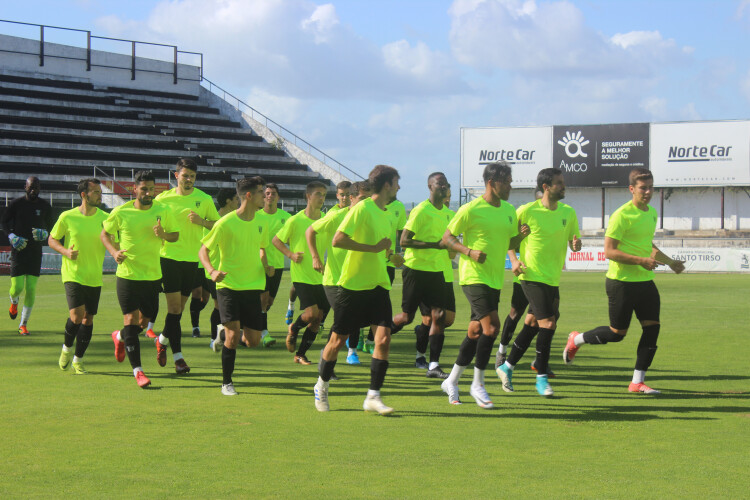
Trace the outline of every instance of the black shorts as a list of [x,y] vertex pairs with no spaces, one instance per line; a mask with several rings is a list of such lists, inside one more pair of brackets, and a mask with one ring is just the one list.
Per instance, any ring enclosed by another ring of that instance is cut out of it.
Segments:
[[206,277],[205,270],[203,267],[198,266],[196,270],[195,276],[193,282],[192,288],[194,289],[198,288],[202,288],[209,291],[209,286],[208,282],[212,280]]
[[265,291],[269,292],[270,297],[275,298],[278,292],[284,268],[275,268],[275,272],[273,276],[269,278],[266,274]]
[[217,291],[217,301],[219,308],[221,323],[225,325],[236,320],[240,323],[241,328],[248,328],[260,331],[263,329],[262,318],[262,310],[260,296],[263,290],[234,290],[227,288],[219,288]]
[[117,277],[116,284],[116,290],[119,303],[123,314],[127,314],[137,310],[145,317],[150,319],[154,319],[158,313],[159,305],[159,293],[161,286],[160,280],[151,281],[137,280],[133,280]]
[[409,314],[413,314],[418,308],[421,302],[430,308],[435,308],[444,309],[444,285],[445,281],[443,272],[439,271],[436,272],[424,271],[404,267],[402,273],[403,288],[401,310]]
[[80,307],[81,305],[85,306],[85,311],[90,315],[96,315],[98,311],[98,306],[100,299],[101,287],[86,286],[76,282],[65,282],[64,284],[69,311],[70,310]]
[[629,329],[633,311],[639,321],[659,321],[660,313],[660,296],[654,281],[636,282],[626,282],[607,278],[605,286],[609,302],[609,308],[610,326],[619,330]]
[[390,266],[386,266],[388,275],[389,276],[390,284],[392,285],[395,279],[395,271],[396,271],[395,267]]
[[162,275],[162,284],[164,293],[173,293],[180,292],[182,296],[189,297],[194,287],[195,276],[198,268],[198,262],[192,262],[178,261],[162,257],[160,259]]
[[553,286],[539,282],[527,281],[521,280],[521,286],[529,304],[528,314],[533,314],[537,320],[553,317],[559,318],[559,304],[560,300],[559,287]]
[[323,284],[316,285],[298,282],[293,282],[300,304],[300,311],[312,306],[317,306],[320,311],[325,312],[329,311],[331,307],[327,299]]
[[209,278],[207,278],[205,284],[205,289],[208,290],[211,296],[214,300],[217,300],[217,292],[216,283],[212,280]]
[[492,312],[497,312],[500,298],[501,290],[492,288],[483,284],[474,284],[470,285],[463,285],[462,289],[470,305],[471,312],[470,321],[478,321],[487,316]]
[[335,306],[337,300],[340,293],[341,288],[338,286],[324,286],[324,292],[329,303],[332,307]]
[[340,288],[338,299],[334,307],[334,319],[331,331],[344,336],[352,335],[360,330],[363,326],[370,325],[384,326],[390,328],[392,320],[392,307],[388,290],[379,286],[373,289],[358,291]]
[[511,301],[511,307],[519,314],[523,314],[529,304],[529,302],[526,296],[520,283],[513,282],[513,291]]
[[10,276],[14,277],[26,275],[36,276],[40,276],[42,260],[42,246],[37,241],[29,240],[26,247],[20,251],[13,249],[11,251]]
[[[447,282],[443,284],[443,290],[444,310],[447,311],[456,312],[456,307],[454,287],[452,282],[448,283]],[[426,303],[422,302],[419,306],[420,314],[423,316],[431,316],[431,309]]]

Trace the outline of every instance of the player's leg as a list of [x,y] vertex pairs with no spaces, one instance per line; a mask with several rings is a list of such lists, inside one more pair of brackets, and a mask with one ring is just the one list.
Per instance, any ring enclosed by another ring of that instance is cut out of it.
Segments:
[[401,311],[393,317],[391,331],[392,335],[397,333],[405,326],[411,323],[414,319],[415,313],[420,302],[421,302],[419,282],[420,276],[419,272],[404,265],[402,272],[402,279],[403,285]]
[[[84,300],[83,309],[83,315],[80,320],[80,325],[76,337],[76,345],[72,364],[75,374],[80,375],[87,373],[83,362],[83,358],[91,340],[93,332],[94,318],[97,314],[101,291],[101,287],[96,287],[82,286]],[[79,316],[77,313],[76,316],[71,318],[77,323]]]
[[485,388],[484,374],[492,352],[494,342],[498,335],[500,330],[500,322],[497,310],[497,305],[499,302],[499,290],[496,291],[491,289],[490,299],[495,308],[479,320],[482,330],[477,341],[474,375],[470,391],[470,394],[479,406],[486,409],[492,409],[494,406]]
[[496,356],[495,365],[496,369],[505,362],[507,355],[507,347],[510,343],[517,327],[518,322],[520,321],[528,305],[528,300],[523,292],[521,284],[513,282],[513,292],[511,300],[511,307],[509,312],[504,321],[499,344]]
[[37,286],[39,275],[26,275],[26,279],[24,300],[19,328],[19,332],[23,334],[28,334],[27,325],[35,302]]
[[294,283],[292,283],[289,293],[288,308],[285,315],[285,322],[287,325],[291,325],[293,321],[294,313],[294,304],[297,298],[297,292]]
[[276,344],[276,340],[270,335],[268,328],[268,317],[267,313],[273,305],[275,301],[283,274],[283,268],[281,269],[275,269],[274,275],[270,277],[266,277],[265,297],[263,299],[263,309],[261,341],[263,347],[270,347]]
[[382,402],[380,391],[383,385],[389,364],[389,356],[391,336],[390,329],[392,318],[392,307],[389,292],[380,286],[374,289],[365,291],[361,294],[360,299],[364,299],[360,304],[362,312],[368,315],[371,323],[375,328],[375,346],[371,362],[371,369],[370,385],[363,405],[364,411],[374,411],[381,415],[386,415],[392,413],[393,409]]
[[224,288],[217,289],[217,297],[225,339],[223,343],[221,354],[222,366],[222,394],[232,396],[237,394],[234,388],[232,377],[235,367],[236,353],[236,349],[242,335],[241,321],[242,317],[241,311],[243,306],[241,292]]
[[59,366],[62,370],[66,370],[69,366],[73,357],[73,347],[85,313],[83,291],[80,284],[73,282],[64,283],[65,292],[69,310],[69,315],[64,328],[64,340],[59,360]]
[[200,337],[200,315],[202,311],[206,306],[208,302],[207,297],[205,297],[203,285],[203,280],[205,277],[203,268],[199,268],[196,273],[196,277],[194,281],[194,287],[191,292],[190,305],[189,304],[192,332],[192,336],[196,338]]
[[654,395],[660,393],[645,384],[645,375],[652,362],[658,347],[657,342],[660,330],[660,296],[654,281],[650,281],[635,284],[633,288],[637,290],[635,304],[635,313],[642,327],[642,334],[637,349],[637,357],[632,381],[629,387],[629,391]]
[[140,310],[142,292],[153,286],[151,282],[129,280],[118,277],[116,285],[117,295],[123,317],[124,326],[121,330],[113,332],[112,336],[115,346],[115,355],[118,362],[122,362],[127,354],[136,382],[142,388],[149,386],[151,382],[144,374],[141,363],[139,335],[142,330]]
[[16,276],[11,276],[10,280],[11,284],[9,292],[10,302],[9,313],[10,319],[16,319],[18,312],[18,305],[21,293],[23,293],[26,275],[18,275]]
[[[436,378],[442,380],[446,379],[448,375],[440,368],[439,361],[444,343],[445,333],[446,312],[448,308],[455,308],[455,299],[448,292],[448,285],[444,280],[442,273],[437,273],[424,291],[424,299],[430,307],[431,324],[428,333],[428,339],[430,356],[430,360],[426,374],[426,378]],[[450,292],[452,292],[452,284],[450,284]]]
[[[316,292],[316,303],[305,308],[305,312],[300,316],[304,317],[309,314],[310,319],[307,327],[304,332],[295,355],[294,362],[306,365],[311,363],[306,356],[307,352],[313,344],[318,334],[321,322],[329,308],[322,286],[323,285],[314,285]],[[302,308],[302,297],[300,294],[300,303]]]

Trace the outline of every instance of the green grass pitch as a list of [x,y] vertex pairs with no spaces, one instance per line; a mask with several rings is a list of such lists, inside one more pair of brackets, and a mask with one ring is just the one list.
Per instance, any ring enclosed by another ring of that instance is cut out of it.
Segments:
[[[122,324],[111,275],[106,278],[92,342],[85,358],[90,374],[78,377],[57,367],[67,309],[59,276],[42,277],[27,337],[16,335],[17,322],[5,318],[0,336],[0,498],[65,497],[94,498],[253,498],[276,497],[355,498],[742,498],[750,491],[750,393],[748,320],[750,275],[657,275],[662,301],[662,327],[658,352],[646,382],[664,392],[657,398],[627,393],[640,331],[635,322],[623,343],[582,347],[573,366],[562,366],[561,354],[568,332],[608,323],[603,274],[565,273],[561,285],[561,315],[550,362],[558,377],[551,380],[556,396],[546,400],[535,393],[530,365],[533,346],[516,369],[514,394],[505,394],[491,368],[487,373],[487,388],[497,408],[489,411],[477,407],[468,393],[471,369],[461,379],[462,406],[450,406],[438,383],[414,368],[413,332],[410,326],[393,338],[390,367],[382,393],[384,401],[397,410],[390,418],[364,413],[361,406],[369,380],[369,355],[362,354],[363,366],[349,367],[341,353],[336,371],[342,380],[330,384],[331,413],[320,414],[314,410],[312,388],[317,378],[315,366],[297,366],[283,344],[286,328],[283,322],[289,281],[287,272],[269,320],[278,342],[274,348],[239,349],[234,378],[239,397],[222,397],[220,357],[208,348],[208,308],[201,316],[202,339],[190,338],[189,313],[183,316],[183,352],[193,371],[187,376],[175,376],[170,354],[166,369],[157,366],[153,342],[141,337],[143,365],[154,389],[138,389],[128,364],[115,362],[110,333]],[[468,304],[457,286],[458,316],[446,339],[441,366],[450,370],[468,320]],[[502,318],[508,311],[511,287],[509,277],[500,304]],[[401,290],[399,276],[391,298],[400,305]],[[322,339],[311,349],[310,358],[317,362]],[[164,299],[158,325],[163,326]]]

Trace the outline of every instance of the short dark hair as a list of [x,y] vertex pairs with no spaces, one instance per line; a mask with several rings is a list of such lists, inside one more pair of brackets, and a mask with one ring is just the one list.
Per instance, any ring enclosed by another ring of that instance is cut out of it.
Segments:
[[551,185],[553,178],[559,175],[563,174],[562,170],[555,168],[546,168],[539,171],[537,178],[537,185],[536,189],[543,192],[543,184]]
[[399,177],[398,171],[393,167],[385,165],[376,165],[370,173],[368,179],[371,185],[373,194],[381,191],[386,183],[392,183],[395,177]]
[[219,208],[223,208],[233,197],[237,195],[236,189],[234,190],[226,188],[221,188],[216,196],[217,201],[219,206]]
[[372,190],[369,181],[365,180],[359,181],[353,183],[351,187],[352,191],[358,195],[363,192],[371,192]]
[[435,177],[439,176],[448,177],[442,172],[432,172],[428,177],[428,181]]
[[308,183],[306,187],[306,195],[308,195],[312,194],[315,190],[320,189],[327,191],[327,187],[323,182],[319,181],[313,181],[309,183]]
[[352,184],[350,181],[345,180],[340,182],[336,185],[337,190],[343,190],[351,188]]
[[257,186],[265,186],[265,182],[264,179],[258,176],[253,176],[251,177],[245,177],[237,180],[237,188],[236,186],[237,195],[242,199],[245,194]]
[[501,161],[487,164],[483,172],[483,180],[486,184],[491,181],[505,181],[511,177],[512,173],[511,167],[509,163],[505,161]]
[[95,178],[85,178],[80,180],[77,186],[77,193],[80,195],[88,192],[89,188],[89,184],[101,185],[100,179]]
[[265,189],[266,189],[270,188],[275,190],[278,196],[280,193],[278,187],[276,183],[268,183],[266,184],[265,185]]
[[198,167],[196,161],[190,158],[180,158],[176,165],[176,172],[179,172],[181,169],[186,168],[196,172],[198,171]]
[[635,186],[638,181],[653,180],[653,176],[651,172],[647,169],[643,168],[633,168],[629,174],[629,186]]
[[147,181],[155,182],[155,176],[151,170],[142,170],[135,173],[134,180],[135,184],[139,184],[142,182],[149,182]]

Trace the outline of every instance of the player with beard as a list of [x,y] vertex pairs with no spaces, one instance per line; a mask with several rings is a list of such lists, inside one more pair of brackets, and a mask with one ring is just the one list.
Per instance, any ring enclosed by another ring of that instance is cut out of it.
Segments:
[[[136,199],[115,208],[104,222],[100,238],[105,247],[117,263],[117,296],[123,316],[124,325],[122,329],[112,333],[117,362],[123,362],[127,353],[137,384],[143,389],[152,383],[145,375],[141,366],[139,334],[155,314],[158,306],[162,274],[160,262],[160,251],[164,242],[176,242],[179,237],[171,209],[154,199],[155,189],[155,177],[151,171],[140,171],[135,174],[134,191]],[[120,235],[116,242],[115,235]]]
[[19,298],[25,287],[26,291],[18,333],[23,336],[28,335],[27,323],[35,302],[37,282],[41,272],[42,248],[53,225],[51,205],[39,197],[40,183],[38,177],[30,176],[26,181],[24,189],[26,194],[12,201],[4,212],[0,223],[7,236],[12,247],[11,254],[10,277],[11,282],[9,315],[11,319],[17,318]]
[[514,367],[521,359],[535,337],[537,337],[535,365],[537,369],[536,389],[541,396],[552,396],[553,392],[548,380],[548,367],[551,343],[559,317],[559,283],[568,248],[577,253],[582,247],[576,212],[573,208],[561,202],[565,195],[565,186],[562,171],[554,168],[540,170],[537,177],[537,188],[544,193],[541,199],[518,208],[517,215],[519,223],[528,225],[530,232],[520,245],[520,261],[516,256],[516,249],[512,248],[508,251],[514,275],[519,276],[524,294],[529,302],[529,310],[521,330],[507,359],[496,371],[502,382],[503,391],[513,392],[512,377]]
[[684,262],[671,259],[654,245],[653,240],[657,218],[656,210],[649,205],[654,191],[652,173],[646,169],[636,168],[631,171],[629,177],[629,189],[633,199],[616,210],[610,218],[605,235],[605,257],[610,260],[606,278],[606,290],[609,301],[609,326],[600,326],[583,333],[571,332],[562,355],[566,365],[571,363],[582,344],[604,344],[623,341],[627,332],[634,312],[643,329],[637,349],[637,354],[633,378],[628,388],[629,392],[653,395],[661,393],[645,384],[645,375],[655,355],[660,328],[660,294],[654,282],[654,269],[663,263],[679,274],[685,270]]
[[[64,371],[72,364],[75,374],[86,374],[83,357],[92,337],[94,316],[97,314],[102,284],[102,271],[105,249],[100,238],[103,223],[109,215],[100,209],[102,198],[102,192],[99,179],[87,178],[80,181],[76,189],[81,199],[81,206],[62,212],[51,232],[48,241],[50,247],[62,255],[61,275],[65,290],[69,311],[69,316],[64,329],[64,342],[59,360],[59,367]],[[76,345],[74,354],[72,349],[74,341]]]

